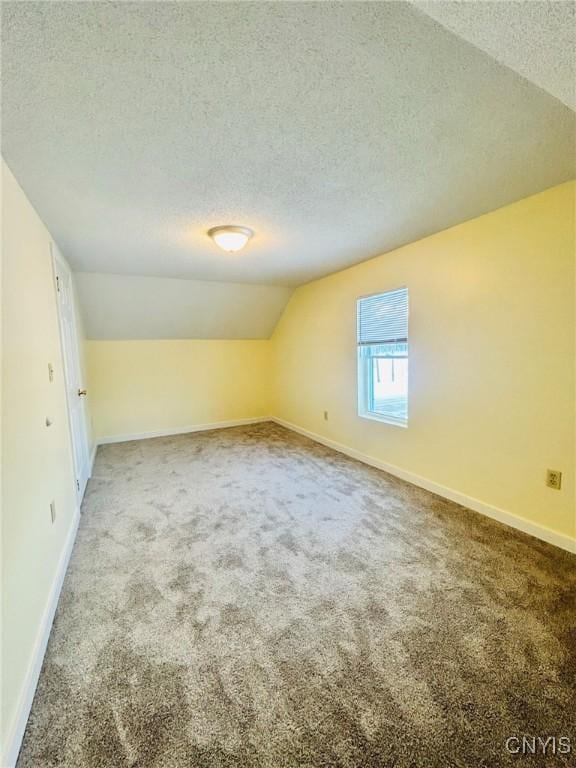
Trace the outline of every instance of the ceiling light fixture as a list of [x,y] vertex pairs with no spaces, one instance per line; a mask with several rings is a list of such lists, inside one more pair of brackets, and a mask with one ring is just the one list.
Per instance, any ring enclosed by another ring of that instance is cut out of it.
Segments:
[[226,225],[214,227],[209,230],[208,234],[220,248],[228,252],[235,252],[241,250],[247,243],[254,233],[251,229],[241,226]]

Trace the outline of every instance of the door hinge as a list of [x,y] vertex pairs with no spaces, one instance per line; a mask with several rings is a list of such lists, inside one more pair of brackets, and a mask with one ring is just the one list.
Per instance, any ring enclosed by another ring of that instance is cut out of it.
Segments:
[[57,274],[56,278],[56,282],[57,292],[60,292],[60,288],[59,277]]
[[78,479],[76,479],[76,484],[78,492],[80,489],[80,484]]

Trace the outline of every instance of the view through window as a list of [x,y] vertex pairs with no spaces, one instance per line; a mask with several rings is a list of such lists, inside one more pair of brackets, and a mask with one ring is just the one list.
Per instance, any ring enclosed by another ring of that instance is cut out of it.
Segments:
[[359,411],[360,415],[375,418],[397,424],[406,425],[408,419],[408,288],[395,289],[397,290],[358,299],[358,345]]

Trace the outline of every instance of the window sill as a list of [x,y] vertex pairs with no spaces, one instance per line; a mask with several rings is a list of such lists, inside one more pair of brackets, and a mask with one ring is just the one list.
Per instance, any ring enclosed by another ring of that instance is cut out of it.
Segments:
[[358,416],[362,418],[403,428],[408,428],[408,422],[401,420],[397,420],[392,417],[384,416],[384,415],[372,412],[358,412]]

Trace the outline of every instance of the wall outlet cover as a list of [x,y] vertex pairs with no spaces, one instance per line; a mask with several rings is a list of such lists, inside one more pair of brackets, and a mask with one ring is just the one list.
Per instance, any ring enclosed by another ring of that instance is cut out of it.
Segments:
[[555,489],[560,490],[561,488],[562,476],[562,472],[555,470],[548,469],[547,472],[546,482],[547,486]]

